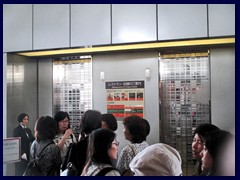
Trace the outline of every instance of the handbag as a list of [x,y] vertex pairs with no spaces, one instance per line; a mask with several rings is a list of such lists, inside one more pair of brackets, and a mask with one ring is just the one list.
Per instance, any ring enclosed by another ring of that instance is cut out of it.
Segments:
[[71,143],[68,148],[64,161],[62,166],[62,170],[63,172],[65,171],[66,176],[79,176],[80,174],[80,173],[77,167],[75,166],[77,165],[74,165],[73,161],[75,157],[74,156],[74,150],[76,153],[77,143]]
[[36,146],[34,148],[34,152],[33,157],[34,157],[28,164],[24,172],[23,176],[41,176],[43,174],[42,169],[39,165],[39,160],[43,157],[42,154],[44,151],[49,145],[54,143],[53,141],[49,143],[48,143],[35,158]]

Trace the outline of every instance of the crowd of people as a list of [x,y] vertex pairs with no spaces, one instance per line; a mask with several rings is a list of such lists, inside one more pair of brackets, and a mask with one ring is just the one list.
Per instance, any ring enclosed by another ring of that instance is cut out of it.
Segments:
[[[136,176],[183,176],[182,165],[182,160],[179,152],[175,148],[163,143],[157,143],[150,145],[147,142],[147,137],[150,133],[150,124],[147,120],[138,116],[128,116],[122,121],[124,137],[130,143],[118,153],[118,147],[119,143],[115,132],[118,127],[118,123],[115,117],[111,114],[103,114],[96,110],[87,110],[83,115],[80,121],[79,127],[80,127],[79,137],[75,136],[71,127],[70,118],[67,112],[60,111],[56,113],[54,117],[47,116],[43,116],[36,120],[34,128],[34,135],[27,126],[29,122],[29,115],[25,113],[20,114],[17,119],[20,125],[13,130],[13,137],[21,137],[21,161],[15,163],[15,176],[29,175],[26,172],[31,161],[35,159],[41,155],[38,161],[38,171],[31,174],[38,176]],[[226,171],[226,167],[220,166],[227,159],[235,154],[234,148],[228,148],[235,145],[235,139],[232,134],[219,128],[212,124],[201,124],[195,130],[193,134],[192,147],[192,152],[193,158],[196,162],[196,166],[194,176],[200,176],[235,175],[235,171]]]

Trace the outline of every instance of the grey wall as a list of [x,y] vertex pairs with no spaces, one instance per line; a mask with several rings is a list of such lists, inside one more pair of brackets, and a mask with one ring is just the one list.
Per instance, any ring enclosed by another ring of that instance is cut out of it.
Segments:
[[112,43],[120,43],[137,42],[152,41],[156,41],[157,39],[157,28],[156,21],[157,23],[156,10],[156,4],[113,4],[112,7]]
[[222,36],[235,35],[235,5],[229,4],[210,4],[209,7],[209,36],[211,37],[218,36]]
[[39,59],[38,62],[38,112],[39,116],[40,116],[46,115],[53,116],[52,112],[53,110],[53,62],[51,58],[46,58],[42,59]]
[[[154,143],[159,142],[159,112],[158,89],[158,52],[145,52],[141,53],[123,53],[119,54],[97,55],[93,55],[93,108],[98,110],[105,114],[107,110],[105,82],[110,81],[124,81],[145,80],[145,105],[144,103],[145,111],[145,118],[150,122],[151,130],[150,134],[147,139],[147,142],[151,144]],[[119,148],[119,152],[127,143],[124,139],[123,132],[123,125],[119,122],[118,131],[117,129],[118,138],[121,143]],[[145,68],[149,68],[151,72],[151,78],[149,82],[145,78]],[[100,80],[100,72],[105,72],[105,80],[104,82]]]
[[72,5],[71,6],[71,47],[82,46],[90,45],[109,44],[111,43],[111,17],[110,4],[74,4]]
[[28,50],[32,50],[32,44],[33,40],[32,35],[32,5],[30,4],[14,4],[8,5],[10,4],[6,5],[3,5],[3,52],[20,51]]
[[196,4],[111,4],[40,4],[35,4],[31,5],[27,4],[18,5],[14,4],[3,4],[3,35],[4,39],[3,46],[3,51],[7,52],[29,50],[49,49],[74,47],[94,45],[107,45],[123,43],[149,42],[153,41],[198,38],[230,36],[235,36],[235,4],[229,4],[218,5]]
[[205,4],[159,4],[158,7],[158,40],[178,39],[195,38],[202,37],[206,37],[208,36],[207,31],[208,28],[207,23],[207,5]]
[[33,13],[33,49],[36,50],[41,49],[62,48],[70,47],[70,36],[69,38],[70,32],[70,17],[69,13],[70,15],[69,5],[65,4],[36,4],[32,7],[34,8]]
[[235,126],[235,48],[215,48],[211,50],[210,54],[211,68],[211,107],[212,123],[215,124],[221,128],[229,131],[234,132]]

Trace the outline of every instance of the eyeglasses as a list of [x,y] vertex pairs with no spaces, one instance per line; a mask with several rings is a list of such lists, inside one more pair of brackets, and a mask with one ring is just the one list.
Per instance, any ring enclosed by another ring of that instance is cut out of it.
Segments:
[[204,144],[202,140],[198,140],[194,138],[192,142],[192,143],[196,143],[202,145]]
[[119,146],[119,142],[117,141],[111,143],[114,144],[117,146]]
[[69,123],[69,120],[61,120],[63,121],[59,121],[59,123]]

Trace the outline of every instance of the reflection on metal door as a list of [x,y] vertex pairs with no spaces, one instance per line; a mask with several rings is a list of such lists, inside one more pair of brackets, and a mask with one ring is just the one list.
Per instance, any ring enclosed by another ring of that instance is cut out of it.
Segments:
[[194,161],[192,155],[191,145],[194,131],[197,126],[202,123],[210,123],[210,98],[209,65],[209,60],[208,53],[184,53],[180,54],[160,54],[160,89],[161,111],[161,118],[160,137],[161,141],[175,147],[181,155],[183,162],[182,166],[184,175],[192,175]]
[[92,108],[92,58],[89,56],[75,56],[73,57],[63,57],[54,60],[53,67],[53,90],[54,88],[53,97],[53,108],[54,106],[53,112],[54,114],[59,111],[65,111],[69,113],[71,125],[75,130],[75,135],[77,132],[81,116],[87,110]]

